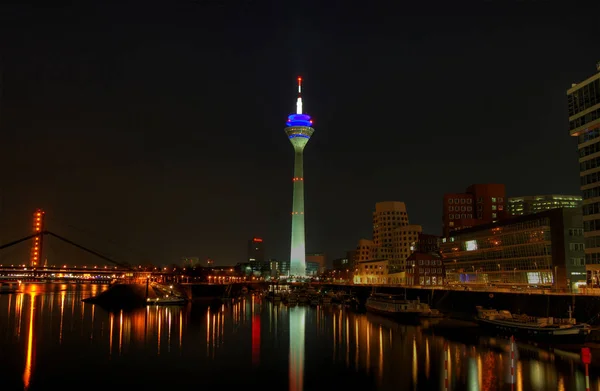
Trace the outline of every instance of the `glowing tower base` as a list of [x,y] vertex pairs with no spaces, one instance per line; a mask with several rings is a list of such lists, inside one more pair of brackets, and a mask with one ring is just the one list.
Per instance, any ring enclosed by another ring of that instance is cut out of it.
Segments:
[[291,241],[290,276],[299,277],[306,277],[305,242],[304,201],[303,151],[314,131],[312,127],[312,121],[310,116],[306,114],[302,114],[301,85],[301,78],[298,78],[298,87],[297,114],[293,114],[288,117],[287,125],[285,131],[295,151],[294,167],[293,188],[292,224]]

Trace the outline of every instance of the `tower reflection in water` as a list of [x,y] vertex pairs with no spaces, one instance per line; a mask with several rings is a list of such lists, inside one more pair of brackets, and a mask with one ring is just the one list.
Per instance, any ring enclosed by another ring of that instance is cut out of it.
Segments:
[[304,384],[304,371],[305,349],[305,330],[306,314],[307,308],[303,306],[289,308],[289,388],[290,391],[302,391]]

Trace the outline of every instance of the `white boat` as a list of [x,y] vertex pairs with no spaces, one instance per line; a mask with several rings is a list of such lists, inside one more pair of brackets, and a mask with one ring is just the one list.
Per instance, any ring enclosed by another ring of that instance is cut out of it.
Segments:
[[420,300],[407,300],[402,297],[404,296],[378,293],[373,293],[367,300],[365,305],[368,312],[391,317],[397,320],[404,321],[417,321],[422,317],[432,312],[432,311],[428,304],[420,302]]
[[504,310],[498,311],[494,309],[485,309],[477,305],[477,321],[482,327],[490,329],[504,335],[512,335],[526,339],[555,344],[583,344],[588,337],[591,331],[591,326],[584,323],[577,323],[575,318],[536,317],[524,315],[516,315]]

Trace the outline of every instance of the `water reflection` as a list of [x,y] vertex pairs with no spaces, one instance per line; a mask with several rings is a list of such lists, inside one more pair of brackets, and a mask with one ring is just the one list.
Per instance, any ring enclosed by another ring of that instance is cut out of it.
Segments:
[[304,386],[304,374],[305,352],[305,332],[306,314],[307,308],[302,306],[289,308],[289,391],[302,391]]
[[[291,391],[320,389],[327,378],[334,384],[357,377],[367,382],[361,389],[444,390],[445,365],[447,365],[450,390],[511,390],[510,341],[496,338],[480,338],[476,345],[446,340],[425,328],[401,325],[382,317],[350,313],[338,307],[316,307],[275,305],[253,296],[215,306],[149,307],[133,312],[117,311],[112,313],[80,301],[92,292],[74,286],[47,288],[38,286],[19,294],[0,295],[0,375],[6,380],[3,389],[48,389],[60,368],[80,368],[82,362],[86,362],[79,379],[77,372],[70,373],[75,384],[91,376],[119,376],[119,372],[110,373],[126,363],[140,373],[135,379],[141,385],[154,386],[154,382],[172,382],[174,378],[163,373],[167,367],[182,374],[182,381],[202,383],[213,381],[221,385],[243,384],[256,378],[260,382],[268,381],[275,389],[286,387]],[[577,355],[551,352],[526,345],[518,345],[514,381],[515,390],[585,390],[585,376]],[[600,391],[600,382],[592,369],[592,389]],[[448,361],[444,362],[444,345],[448,349]],[[245,373],[235,377],[230,373]]]
[[25,368],[24,367],[23,377],[24,389],[28,391],[30,383],[32,370],[35,344],[34,343],[34,329],[35,307],[35,293],[30,293],[30,304],[28,332],[27,346]]

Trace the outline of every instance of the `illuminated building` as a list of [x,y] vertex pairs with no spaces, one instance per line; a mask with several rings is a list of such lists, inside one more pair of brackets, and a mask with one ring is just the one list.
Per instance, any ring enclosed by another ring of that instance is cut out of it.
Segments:
[[408,263],[406,281],[407,285],[433,286],[438,285],[444,285],[445,272],[441,254],[434,252],[422,252],[418,251],[413,253],[408,257],[406,262]]
[[302,113],[301,84],[302,80],[299,76],[298,81],[298,93],[296,114],[292,114],[288,116],[287,125],[285,132],[289,139],[295,151],[294,165],[293,188],[292,225],[291,239],[290,272],[291,276],[306,277],[306,271],[304,199],[303,151],[314,131],[312,127],[312,121],[310,116]]
[[582,197],[575,195],[538,195],[534,196],[509,197],[507,207],[509,216],[517,216],[540,212],[540,211],[558,208],[581,208],[582,204]]
[[389,261],[390,273],[405,272],[406,264],[406,258],[411,254],[414,249],[418,239],[418,235],[422,230],[421,225],[410,225],[405,203],[395,201],[377,202],[373,214],[373,240],[360,239],[358,246],[355,261],[359,262],[376,259],[385,259]]
[[374,243],[372,240],[364,239],[360,239],[357,248],[354,252],[354,263],[370,260],[375,258],[374,251]]
[[354,272],[352,277],[353,283],[357,285],[364,284],[391,285],[397,285],[404,284],[406,279],[406,272],[391,272],[392,268],[391,268],[389,260],[370,260],[368,261],[364,261],[358,262],[355,266]]
[[596,286],[600,275],[600,171],[600,62],[597,66],[597,73],[580,83],[574,84],[567,91],[569,126],[570,135],[577,138],[578,142],[580,173],[580,183],[583,201],[583,221],[585,234],[585,261],[589,276],[589,281]]
[[44,222],[45,212],[41,209],[37,209],[33,215],[33,233],[37,235],[33,238],[33,242],[31,251],[30,266],[35,267],[39,265],[42,261],[43,251],[43,240]]
[[570,208],[560,208],[498,221],[452,232],[450,237],[442,239],[441,248],[448,283],[507,285],[525,285],[546,286],[561,289],[575,289],[585,281],[584,242],[581,210]]
[[319,274],[324,272],[326,268],[327,258],[325,254],[321,253],[313,253],[311,254],[306,254],[307,274],[311,275],[310,271],[312,271],[312,274]]
[[474,184],[467,188],[464,193],[450,193],[444,194],[443,207],[443,233],[444,237],[448,237],[451,231],[475,226],[479,224],[485,224],[494,222],[506,216],[506,209],[505,186],[502,184]]
[[247,262],[257,265],[263,265],[265,261],[265,253],[263,239],[255,237],[248,241]]

